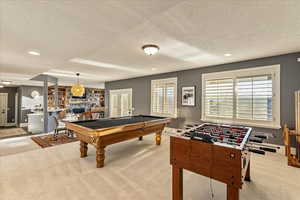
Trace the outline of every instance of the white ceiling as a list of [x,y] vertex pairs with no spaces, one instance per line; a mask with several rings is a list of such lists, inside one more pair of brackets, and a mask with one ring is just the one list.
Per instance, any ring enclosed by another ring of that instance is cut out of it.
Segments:
[[[102,82],[199,67],[225,63],[300,51],[300,0],[253,0],[249,1],[231,0],[214,1],[210,0],[91,0],[0,0],[0,79],[6,79],[15,78],[19,75],[27,80],[31,77],[40,73],[47,73],[59,78],[60,82],[74,83],[75,72],[79,72],[83,75],[81,79],[84,84],[97,85]],[[141,50],[142,45],[151,43],[160,45],[159,55],[147,56]],[[81,59],[93,61],[99,66],[90,65],[71,62],[70,59]],[[31,50],[39,51],[41,56],[34,56],[26,53]],[[224,53],[231,53],[232,57],[225,57]]]

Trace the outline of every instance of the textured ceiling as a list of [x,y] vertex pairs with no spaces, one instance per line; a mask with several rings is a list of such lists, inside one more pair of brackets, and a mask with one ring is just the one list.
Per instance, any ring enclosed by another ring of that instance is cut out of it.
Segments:
[[[0,79],[9,79],[9,74],[24,74],[26,78],[41,73],[47,73],[58,77],[61,82],[74,82],[75,72],[81,72],[83,83],[96,85],[102,82],[140,76],[225,63],[300,51],[300,0],[253,0],[249,1],[231,0],[214,1],[206,0],[74,0],[0,0]],[[149,42],[160,46],[159,55],[147,56],[142,52],[141,47]],[[71,59],[81,59],[95,62],[98,66],[72,62]],[[41,55],[36,57],[26,53],[30,50],[40,51]],[[231,53],[232,57],[225,57],[224,53]]]

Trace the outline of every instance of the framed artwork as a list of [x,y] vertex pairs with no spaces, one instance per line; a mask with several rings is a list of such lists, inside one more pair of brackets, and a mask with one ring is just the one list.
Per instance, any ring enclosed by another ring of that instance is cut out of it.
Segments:
[[182,87],[182,106],[195,106],[195,86],[191,86],[189,87]]

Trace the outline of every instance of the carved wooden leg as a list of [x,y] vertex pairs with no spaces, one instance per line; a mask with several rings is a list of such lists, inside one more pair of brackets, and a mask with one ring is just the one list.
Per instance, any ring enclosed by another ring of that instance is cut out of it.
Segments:
[[249,161],[248,168],[247,169],[245,177],[245,181],[251,182],[249,181],[251,181],[250,174],[250,159]]
[[143,140],[143,136],[140,136],[139,139],[139,141],[142,141]]
[[156,145],[160,145],[161,143],[161,132],[157,133],[156,134]]
[[96,156],[97,168],[101,168],[104,167],[105,153],[105,147],[98,147],[96,151]]
[[288,156],[288,146],[285,146],[285,156]]
[[227,187],[227,200],[239,200],[239,189],[238,187],[234,187],[234,186],[228,184]]
[[88,145],[87,147],[88,144],[86,142],[82,141],[80,141],[80,150],[81,156],[80,157],[82,158],[87,156],[87,155]]
[[173,165],[172,174],[172,199],[175,200],[183,200],[183,172],[182,168],[174,167]]
[[299,163],[300,161],[300,136],[296,136],[297,140],[296,147],[296,156]]

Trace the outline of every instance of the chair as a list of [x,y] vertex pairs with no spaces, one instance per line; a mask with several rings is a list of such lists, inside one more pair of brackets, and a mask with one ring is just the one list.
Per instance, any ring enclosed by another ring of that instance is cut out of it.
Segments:
[[85,120],[89,120],[93,118],[92,113],[90,112],[86,112],[82,113],[83,115],[83,119]]
[[54,132],[54,136],[53,134],[54,140],[57,140],[57,135],[58,137],[59,132],[64,131],[65,133],[67,132],[67,128],[66,128],[64,123],[59,121],[57,117],[55,115],[54,117],[55,127]]
[[285,124],[283,130],[282,134],[283,138],[283,142],[285,146],[285,156],[289,157],[291,153],[290,148],[291,148],[290,143],[289,128],[288,130],[287,124]]
[[[295,130],[289,130],[289,129],[285,123],[283,130],[282,137],[283,135],[283,140],[285,147],[285,155],[287,156],[288,160],[288,164],[289,166],[300,167],[300,133]],[[292,136],[296,138],[296,155],[291,153],[291,138]]]
[[92,119],[95,120],[100,118],[100,113],[92,113]]

